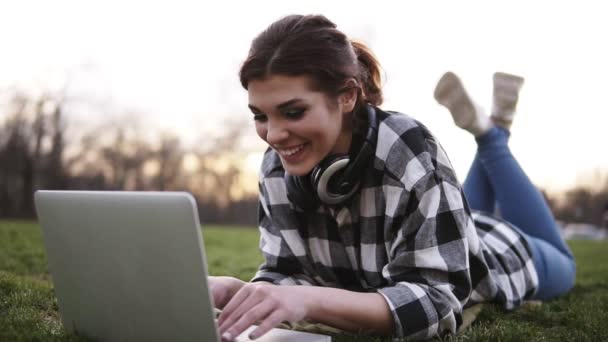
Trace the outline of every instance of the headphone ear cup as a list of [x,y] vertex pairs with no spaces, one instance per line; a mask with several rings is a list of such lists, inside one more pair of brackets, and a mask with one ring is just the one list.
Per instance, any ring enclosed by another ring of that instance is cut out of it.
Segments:
[[320,163],[318,167],[314,169],[311,175],[311,184],[320,201],[326,204],[333,205],[340,204],[352,196],[356,190],[357,186],[350,186],[346,189],[343,189],[343,174],[347,167],[350,159],[348,155],[337,155],[327,159]]
[[288,199],[297,206],[305,210],[311,210],[316,209],[319,205],[319,201],[308,177],[295,176],[289,175],[286,173],[284,178],[286,186]]
[[[348,163],[349,159],[349,155],[330,155],[324,159],[311,171],[310,176],[310,182],[311,186],[315,192],[318,192],[318,188],[320,179],[329,177],[332,182],[327,184],[327,189],[334,189],[340,184],[335,184],[336,179],[341,177],[333,177],[338,175],[340,170],[343,168],[336,170],[335,165],[337,163]],[[331,175],[327,173],[329,169],[331,174]]]

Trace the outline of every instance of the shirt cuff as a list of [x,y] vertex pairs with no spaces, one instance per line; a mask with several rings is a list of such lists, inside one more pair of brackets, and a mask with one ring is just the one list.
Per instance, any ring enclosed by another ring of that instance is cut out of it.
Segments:
[[312,282],[306,279],[305,275],[295,275],[289,276],[276,272],[259,270],[250,282],[265,281],[272,283],[276,285],[305,285],[312,286],[313,284]]
[[262,271],[258,271],[251,280],[250,282],[253,282],[264,281],[272,283],[276,285],[279,285],[280,281],[287,277],[284,275],[276,272]]
[[435,336],[438,325],[438,321],[437,312],[427,293],[418,285],[410,283],[401,283],[394,286],[378,289],[378,292],[383,295],[391,310],[395,325],[395,335],[399,337],[404,337],[418,339],[425,339]]

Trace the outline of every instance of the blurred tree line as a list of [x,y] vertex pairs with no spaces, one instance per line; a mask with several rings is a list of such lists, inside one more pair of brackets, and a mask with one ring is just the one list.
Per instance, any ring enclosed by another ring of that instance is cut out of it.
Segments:
[[565,222],[589,223],[603,228],[608,229],[608,173],[604,172],[596,175],[595,180],[592,184],[587,186],[580,185],[564,192],[559,198],[553,198],[549,199],[553,212],[558,219]]
[[[257,211],[257,193],[243,193],[243,157],[237,150],[237,144],[245,128],[243,124],[232,124],[223,136],[206,139],[203,148],[185,148],[176,136],[168,133],[161,134],[157,139],[146,140],[137,126],[127,122],[123,124],[79,133],[79,141],[67,141],[68,119],[65,114],[65,101],[63,96],[49,93],[34,96],[19,92],[10,93],[4,106],[0,106],[0,217],[23,218],[35,218],[33,194],[37,189],[60,190],[124,190],[147,191],[187,191],[193,194],[197,200],[201,221],[207,223],[255,224]],[[71,127],[73,131],[80,128]]]
[[[0,217],[12,217],[31,218],[35,217],[33,194],[36,189],[105,190],[188,191],[196,197],[202,222],[255,225],[257,210],[257,196],[255,192],[243,193],[243,155],[239,153],[237,144],[245,128],[243,124],[231,124],[222,136],[206,139],[203,148],[185,148],[178,137],[171,134],[162,134],[154,141],[145,140],[137,126],[127,123],[81,133],[78,141],[67,141],[68,121],[64,112],[65,102],[64,97],[47,93],[37,96],[13,91],[0,111]],[[550,196],[543,192],[557,219],[566,222],[579,222],[605,226],[608,209],[608,172],[598,175],[593,187],[578,186],[558,196]]]

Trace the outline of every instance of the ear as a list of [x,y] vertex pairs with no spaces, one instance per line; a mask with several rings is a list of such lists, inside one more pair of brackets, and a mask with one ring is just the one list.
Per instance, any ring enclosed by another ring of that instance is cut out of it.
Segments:
[[353,77],[345,83],[343,90],[344,89],[341,93],[339,97],[339,103],[341,104],[343,113],[349,113],[353,111],[356,103],[357,103],[357,99],[359,91],[359,86],[357,81]]

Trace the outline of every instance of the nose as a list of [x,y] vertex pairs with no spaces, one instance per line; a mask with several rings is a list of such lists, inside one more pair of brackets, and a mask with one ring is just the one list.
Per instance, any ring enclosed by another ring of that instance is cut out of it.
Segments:
[[267,124],[266,141],[270,144],[278,144],[285,140],[289,135],[287,128],[282,122],[269,120]]

